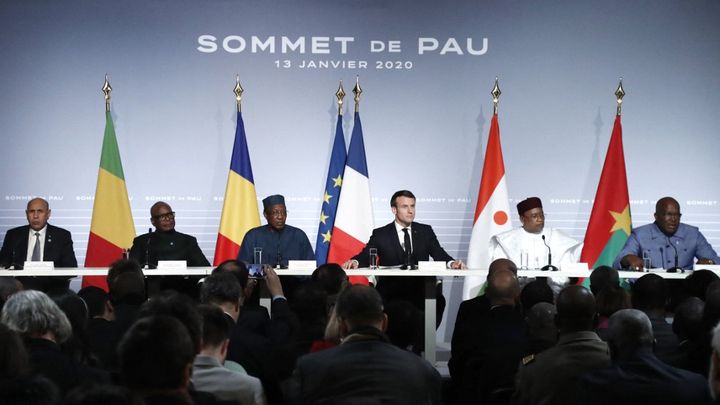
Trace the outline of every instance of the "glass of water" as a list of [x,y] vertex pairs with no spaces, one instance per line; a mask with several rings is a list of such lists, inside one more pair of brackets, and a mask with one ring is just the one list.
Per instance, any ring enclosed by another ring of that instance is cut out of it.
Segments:
[[369,248],[369,268],[372,269],[377,269],[378,267],[378,261],[377,248]]
[[254,255],[254,264],[261,264],[262,262],[262,256],[263,248],[261,247],[256,247],[253,249]]

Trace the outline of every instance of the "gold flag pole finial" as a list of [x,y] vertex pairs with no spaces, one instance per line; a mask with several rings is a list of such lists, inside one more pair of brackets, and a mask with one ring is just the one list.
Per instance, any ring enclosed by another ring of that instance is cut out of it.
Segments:
[[362,92],[362,90],[359,84],[359,76],[356,76],[356,83],[353,89],[353,93],[355,94],[354,98],[355,104],[355,112],[359,112],[359,106],[360,96]]
[[239,79],[239,75],[236,75],[236,84],[234,87],[233,91],[236,97],[237,111],[241,113],[241,104],[242,94],[244,90],[240,84]]
[[621,76],[619,83],[619,84],[614,94],[615,94],[617,102],[617,115],[619,116],[621,115],[622,101],[626,93],[625,92],[622,85],[622,78]]
[[107,74],[105,74],[105,78],[104,83],[102,87],[102,91],[104,95],[106,112],[110,112],[110,101],[112,88],[109,83]]
[[346,95],[342,84],[342,80],[340,80],[339,88],[338,89],[335,94],[337,98],[338,108],[338,115],[343,115],[343,108],[344,98]]
[[499,86],[498,79],[496,76],[494,86],[490,94],[492,95],[493,105],[493,114],[496,115],[498,114],[498,107],[499,97],[501,93]]

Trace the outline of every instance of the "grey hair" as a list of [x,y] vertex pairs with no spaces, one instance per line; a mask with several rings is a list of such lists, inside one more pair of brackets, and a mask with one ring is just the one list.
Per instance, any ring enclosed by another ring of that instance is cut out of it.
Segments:
[[620,349],[626,350],[641,347],[652,346],[654,339],[652,325],[648,317],[644,312],[634,309],[624,309],[616,312],[610,317],[608,326],[609,338]]
[[10,296],[4,306],[0,317],[0,321],[13,330],[27,337],[33,337],[51,332],[54,334],[56,343],[62,343],[72,336],[72,327],[65,313],[45,293],[34,290],[24,290]]

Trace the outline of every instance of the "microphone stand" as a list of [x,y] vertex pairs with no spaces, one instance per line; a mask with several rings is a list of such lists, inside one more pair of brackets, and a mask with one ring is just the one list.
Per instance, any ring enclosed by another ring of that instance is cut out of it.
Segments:
[[149,228],[149,236],[146,245],[145,258],[144,269],[150,269],[150,245],[154,234],[152,228]]
[[684,273],[685,271],[684,269],[679,267],[678,265],[679,261],[677,249],[672,242],[668,236],[667,238],[668,244],[673,248],[674,252],[674,267],[671,268],[666,270],[666,272],[671,273],[678,273],[676,272]]
[[552,265],[552,260],[551,249],[549,245],[547,244],[546,240],[545,235],[541,235],[542,240],[548,250],[548,263],[547,265],[542,267],[540,270],[545,271],[557,271],[559,270],[556,266]]

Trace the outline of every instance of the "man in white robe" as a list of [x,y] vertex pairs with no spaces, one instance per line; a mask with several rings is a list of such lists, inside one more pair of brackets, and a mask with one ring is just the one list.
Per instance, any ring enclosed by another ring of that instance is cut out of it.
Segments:
[[[526,266],[530,269],[539,269],[546,265],[551,264],[560,268],[565,264],[578,262],[583,244],[560,231],[549,227],[544,227],[544,214],[541,200],[536,197],[530,197],[517,204],[518,212],[522,227],[501,233],[492,237],[490,243],[490,251],[491,261],[500,258],[507,258],[518,264],[518,267]],[[548,263],[548,249],[545,243],[550,246],[552,257],[552,262]],[[522,256],[527,254],[527,263]]]

